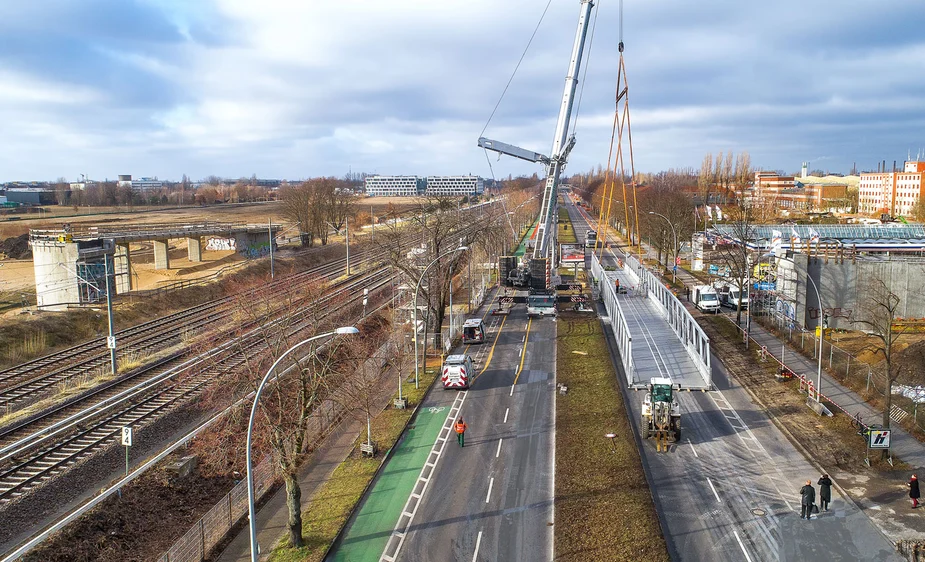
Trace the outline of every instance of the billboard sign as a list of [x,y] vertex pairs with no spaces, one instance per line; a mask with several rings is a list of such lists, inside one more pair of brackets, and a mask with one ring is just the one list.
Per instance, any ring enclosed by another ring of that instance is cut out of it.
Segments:
[[560,244],[560,263],[565,264],[583,264],[585,260],[585,249],[583,245],[579,244]]

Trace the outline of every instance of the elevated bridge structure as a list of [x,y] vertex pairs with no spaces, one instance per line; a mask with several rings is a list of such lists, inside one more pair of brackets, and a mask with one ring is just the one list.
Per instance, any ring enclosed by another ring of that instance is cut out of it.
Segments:
[[203,240],[216,239],[222,248],[249,254],[261,254],[269,251],[270,242],[283,227],[278,224],[216,223],[205,222],[192,224],[159,224],[123,225],[118,227],[74,225],[52,230],[31,230],[29,242],[33,252],[37,303],[40,308],[59,310],[71,305],[92,304],[106,297],[107,283],[117,295],[132,290],[130,245],[134,243],[151,242],[153,246],[155,270],[170,269],[169,252],[169,240],[186,239],[189,262],[201,262]]

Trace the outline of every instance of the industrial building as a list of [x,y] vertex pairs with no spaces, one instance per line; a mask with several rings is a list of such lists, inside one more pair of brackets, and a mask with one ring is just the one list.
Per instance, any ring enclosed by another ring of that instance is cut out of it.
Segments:
[[892,216],[900,216],[910,214],[916,204],[925,193],[925,161],[906,161],[902,171],[895,170],[890,172],[882,171],[874,173],[862,173],[859,185],[858,202],[859,212],[868,214],[879,213],[886,213]]

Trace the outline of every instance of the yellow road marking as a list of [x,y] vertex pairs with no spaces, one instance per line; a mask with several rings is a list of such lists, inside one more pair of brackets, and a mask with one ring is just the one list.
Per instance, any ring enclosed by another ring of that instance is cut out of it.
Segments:
[[532,317],[528,322],[527,326],[520,364],[513,383],[515,386],[517,382],[522,371],[526,353],[527,346],[529,341],[529,336],[530,330],[532,323]]
[[502,320],[501,324],[498,329],[495,340],[493,343],[484,367],[472,380],[473,384],[477,379],[477,378],[487,370],[492,360],[494,351],[501,334],[504,325],[507,317],[505,316]]

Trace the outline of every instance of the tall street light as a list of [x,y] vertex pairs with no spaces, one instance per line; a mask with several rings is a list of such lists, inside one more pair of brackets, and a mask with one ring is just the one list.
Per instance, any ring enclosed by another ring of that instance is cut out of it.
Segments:
[[[820,317],[822,324],[820,328],[818,359],[817,372],[816,401],[821,403],[820,397],[821,393],[822,359],[824,339],[825,319],[824,313]],[[821,295],[815,282],[809,274],[808,269],[806,276],[814,290],[821,311],[825,310],[822,302]],[[779,256],[774,256],[778,259],[788,261],[796,266],[796,262],[790,258]],[[768,254],[762,257],[770,256],[774,254]]]
[[323,338],[336,335],[358,334],[358,328],[352,327],[341,327],[329,332],[317,335],[297,343],[284,352],[271,366],[257,388],[249,420],[246,441],[246,456],[249,524],[250,530],[250,546],[252,562],[258,562],[259,552],[255,515],[255,500],[252,459],[252,433],[257,407],[263,390],[275,368],[288,354],[307,343]]
[[674,261],[672,269],[672,283],[675,283],[676,277],[677,264],[678,250],[677,235],[676,230],[673,224],[670,219],[664,215],[650,210],[648,214],[658,216],[666,220],[671,228],[673,234],[674,242],[673,250],[673,254]]
[[[417,313],[417,299],[421,283],[428,269],[444,257],[457,252],[468,250],[468,246],[462,246],[438,256],[424,268],[416,285],[414,297],[412,304],[413,316],[413,323],[412,327],[414,335],[414,350],[415,372],[415,388],[419,389],[418,342]],[[425,338],[426,336],[426,326],[425,328]]]

